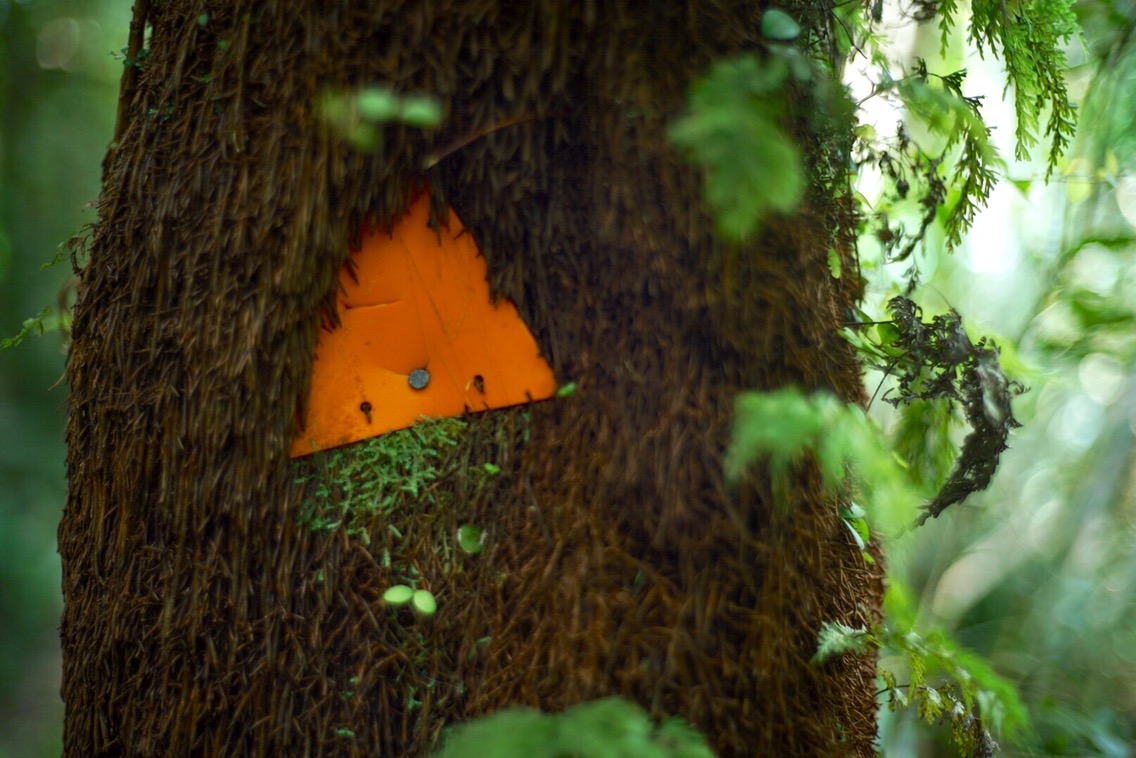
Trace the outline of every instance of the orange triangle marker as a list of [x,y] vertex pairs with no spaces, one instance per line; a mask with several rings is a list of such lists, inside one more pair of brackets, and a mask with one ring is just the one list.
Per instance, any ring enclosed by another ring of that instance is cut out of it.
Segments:
[[417,198],[389,236],[381,232],[367,237],[354,257],[356,281],[346,267],[340,275],[339,327],[321,332],[314,362],[307,420],[290,449],[293,458],[409,427],[423,416],[437,418],[516,405],[551,397],[558,389],[554,375],[513,303],[504,299],[493,305],[489,293],[486,261],[452,209],[449,213],[449,226],[437,232],[429,227],[430,198],[424,193]]

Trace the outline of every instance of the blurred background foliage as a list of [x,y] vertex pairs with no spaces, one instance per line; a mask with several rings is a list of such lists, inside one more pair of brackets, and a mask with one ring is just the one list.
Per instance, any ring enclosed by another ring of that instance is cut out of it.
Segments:
[[[1086,36],[1068,46],[1070,89],[1082,112],[1076,147],[1047,186],[1042,154],[1035,163],[1009,162],[1005,177],[957,253],[945,255],[935,237],[914,255],[925,285],[914,294],[929,315],[957,307],[973,335],[995,334],[1007,369],[1032,389],[1016,401],[1015,414],[1023,423],[990,490],[890,543],[890,571],[911,589],[922,624],[946,628],[1020,686],[1037,734],[1020,754],[1133,756],[1136,739],[1136,281],[1136,88],[1136,7],[1131,0],[1082,0],[1076,8]],[[93,220],[102,157],[111,136],[118,83],[131,0],[0,0],[0,338],[18,333],[24,320],[66,297],[71,274],[66,262],[41,271],[66,239]],[[65,416],[62,340],[52,334],[0,353],[0,686],[0,758],[60,754],[58,626],[60,574],[54,534],[65,496],[62,436]],[[894,65],[910,72],[918,55],[935,72],[967,68],[966,95],[985,95],[982,111],[1002,156],[1013,156],[1013,108],[1003,99],[1004,75],[990,55],[984,60],[957,39],[940,56],[938,29],[911,20],[933,1],[887,5],[882,16]],[[881,747],[892,756],[951,754],[944,734],[929,730],[910,714],[884,712]],[[883,303],[900,288],[908,264],[886,264],[873,235],[878,218],[866,217],[862,265],[873,282],[865,309],[883,316]],[[880,133],[893,133],[898,114],[881,98],[867,98],[860,116]],[[877,399],[871,411],[908,448],[926,443]],[[867,171],[857,185],[870,203],[880,197],[884,182]],[[848,66],[848,81],[856,92],[856,66]],[[882,378],[868,375],[869,391]]]
[[[1025,745],[1003,745],[1006,754],[1136,756],[1136,498],[1134,468],[1136,421],[1136,131],[1131,118],[1136,109],[1136,6],[1129,0],[1080,0],[1075,8],[1085,36],[1067,46],[1069,94],[1081,109],[1078,139],[1047,186],[1044,142],[1032,162],[1013,162],[1013,112],[999,63],[988,54],[985,61],[956,34],[942,53],[936,25],[913,26],[901,6],[887,9],[892,62],[910,72],[917,56],[940,74],[967,68],[966,95],[983,95],[982,112],[1000,154],[1007,159],[1006,175],[956,253],[945,256],[934,238],[914,258],[924,284],[913,295],[929,316],[956,307],[973,339],[990,333],[1002,348],[1005,370],[1031,388],[1015,401],[1015,416],[1025,425],[1014,433],[991,488],[889,545],[889,572],[913,591],[922,627],[943,627],[1019,686],[1036,732]],[[880,733],[889,756],[950,754],[944,733],[926,729],[911,713],[884,713]],[[866,309],[882,317],[884,301],[902,287],[909,263],[884,264],[870,214],[861,252],[871,285]],[[871,414],[892,431],[898,448],[926,447],[933,436],[899,418],[889,404],[875,401]],[[882,133],[893,133],[896,114],[883,103],[865,102],[862,117]],[[858,179],[869,202],[884,197],[886,183],[867,172]],[[883,379],[876,374],[867,376],[869,392]]]
[[[112,133],[121,63],[108,53],[124,46],[130,11],[129,0],[0,0],[0,255],[0,338],[17,334],[24,320],[57,303],[72,275],[67,262],[41,271],[41,266],[55,259],[58,246],[96,216],[88,206],[98,195],[101,160]],[[67,388],[60,382],[65,361],[58,335],[49,335],[0,353],[0,690],[0,758],[60,755],[62,710],[59,694],[58,618],[61,610],[59,559],[55,547],[55,533],[65,497],[63,432]]]

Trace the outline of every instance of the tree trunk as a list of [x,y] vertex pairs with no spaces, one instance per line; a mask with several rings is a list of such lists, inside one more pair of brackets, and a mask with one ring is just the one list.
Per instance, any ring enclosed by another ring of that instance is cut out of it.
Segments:
[[[682,715],[723,755],[875,755],[875,662],[863,657],[810,666],[821,622],[867,623],[881,600],[879,568],[866,566],[814,478],[803,473],[788,510],[776,510],[760,473],[736,492],[724,484],[721,462],[736,393],[793,384],[862,400],[858,367],[837,326],[853,295],[829,275],[828,250],[846,239],[850,215],[825,187],[814,186],[799,217],[770,221],[758,239],[739,247],[722,243],[700,198],[701,176],[668,145],[665,127],[682,109],[687,86],[712,62],[759,40],[760,8],[732,3],[463,2],[136,0],[135,24],[150,31],[147,54],[124,82],[120,120],[76,309],[70,362],[69,499],[60,532],[66,606],[63,622],[66,755],[416,755],[432,747],[442,725],[521,703],[552,710],[611,693],[630,697],[657,715]],[[489,260],[491,286],[516,302],[561,382],[576,381],[576,396],[468,417],[424,503],[408,498],[370,523],[369,535],[313,531],[298,517],[329,460],[292,464],[287,451],[302,417],[318,330],[334,306],[336,276],[365,220],[385,228],[401,215],[415,190],[428,185],[438,207],[452,206]],[[369,83],[437,96],[446,116],[435,132],[388,125],[377,153],[356,152],[317,116],[322,91]],[[381,592],[408,571],[440,599],[433,621],[417,621],[381,608]],[[469,560],[452,555],[452,531],[468,521],[486,529],[485,551]],[[489,482],[480,466],[487,461],[502,468]]]

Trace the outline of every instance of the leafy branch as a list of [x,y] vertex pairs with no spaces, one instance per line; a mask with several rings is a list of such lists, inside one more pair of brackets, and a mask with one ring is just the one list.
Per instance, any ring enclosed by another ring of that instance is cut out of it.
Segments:
[[67,333],[70,327],[70,313],[57,313],[48,305],[37,315],[24,321],[20,332],[10,337],[0,339],[0,351],[11,349],[23,343],[28,337],[41,336],[49,332],[60,331]]
[[[914,630],[914,614],[904,591],[893,583],[889,588],[885,602],[889,623],[865,629],[834,622],[824,623],[818,633],[818,649],[811,662],[816,666],[843,655],[862,655],[877,650],[897,665],[893,668],[881,664],[879,671],[882,687],[879,695],[885,697],[889,709],[914,708],[919,717],[929,724],[948,724],[954,741],[965,755],[990,756],[999,748],[991,732],[1015,741],[1029,731],[1029,716],[1014,685],[997,674],[985,660],[964,648],[940,628],[921,635]],[[898,677],[905,671],[909,680],[908,684],[898,684]]]
[[805,189],[801,154],[793,140],[785,134],[780,124],[784,109],[783,86],[789,73],[789,65],[781,57],[763,61],[753,55],[717,63],[707,75],[693,85],[690,91],[688,113],[672,124],[669,133],[671,142],[705,169],[705,199],[714,210],[720,233],[728,240],[741,241],[756,232],[764,215],[770,211],[787,212],[796,207]]
[[[921,497],[900,462],[895,458],[882,432],[858,406],[847,404],[826,393],[808,395],[792,387],[768,393],[744,392],[735,401],[735,418],[724,464],[727,480],[736,485],[755,461],[764,461],[771,476],[774,498],[781,507],[788,507],[792,468],[807,456],[816,463],[826,489],[835,494],[842,487],[845,495],[856,489],[867,504],[867,512],[879,513],[891,504],[918,501]],[[862,551],[866,542],[865,511],[853,504],[844,507],[841,516],[855,534]]]
[[[886,213],[879,214],[884,223],[877,235],[891,261],[905,261],[923,240],[932,224],[941,219],[948,251],[958,246],[980,208],[984,206],[997,180],[997,170],[1004,164],[989,139],[989,130],[982,119],[980,109],[982,98],[964,94],[965,69],[943,74],[929,72],[925,61],[917,59],[914,73],[900,79],[891,79],[885,70],[870,96],[893,91],[911,117],[924,125],[928,131],[944,140],[936,152],[931,154],[913,139],[906,127],[900,124],[890,145],[876,140],[874,130],[863,127],[859,130],[861,163],[874,164],[895,188],[895,200],[906,200],[915,186],[920,210],[919,226],[913,234],[887,224]],[[945,168],[953,166],[948,176]]]
[[[1046,0],[1039,2],[1024,0],[973,0],[969,36],[982,54],[988,46],[995,53],[1000,49],[1008,80],[1007,91],[1012,88],[1017,119],[1015,155],[1022,160],[1028,158],[1029,149],[1037,144],[1043,110],[1050,109],[1043,135],[1051,139],[1047,175],[1047,180],[1073,137],[1076,121],[1076,108],[1069,100],[1065,77],[1067,66],[1063,49],[1065,43],[1079,30],[1070,0]],[[953,2],[942,6],[940,25],[945,36],[952,23],[955,6]]]

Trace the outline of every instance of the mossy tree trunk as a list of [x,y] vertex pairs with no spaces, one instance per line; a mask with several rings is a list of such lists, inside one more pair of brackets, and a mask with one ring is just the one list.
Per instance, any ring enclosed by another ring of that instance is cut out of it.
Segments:
[[[878,606],[881,587],[812,478],[803,474],[787,512],[775,510],[759,473],[736,493],[724,485],[721,461],[736,393],[793,384],[861,400],[858,367],[836,332],[851,297],[828,272],[828,250],[847,239],[848,213],[824,186],[813,186],[800,216],[768,223],[759,238],[740,247],[723,245],[700,198],[700,175],[667,145],[665,126],[681,110],[687,86],[714,60],[753,46],[761,8],[737,3],[464,2],[136,0],[135,40],[150,51],[124,81],[120,122],[76,308],[70,364],[69,500],[60,530],[66,604],[63,624],[66,755],[410,755],[430,748],[442,725],[520,703],[552,710],[606,694],[623,694],[656,713],[685,716],[725,755],[874,754],[874,661],[845,659],[817,668],[808,663],[822,621],[864,623]],[[364,220],[389,225],[427,183],[437,202],[453,206],[488,258],[493,288],[516,302],[561,381],[578,384],[575,397],[470,417],[426,495],[375,518],[370,539],[300,526],[306,470],[288,461],[288,448],[302,413],[321,316],[335,299],[336,274]],[[318,118],[313,105],[323,90],[371,83],[435,96],[445,105],[444,124],[432,133],[390,125],[378,152],[356,152]],[[440,611],[429,624],[391,615],[378,602],[384,588],[407,571],[439,598]],[[464,521],[486,529],[486,550],[474,559],[458,559],[446,543]],[[482,462],[496,462],[502,473],[486,482]],[[826,147],[801,134],[817,162]],[[426,157],[460,143],[428,170]]]

